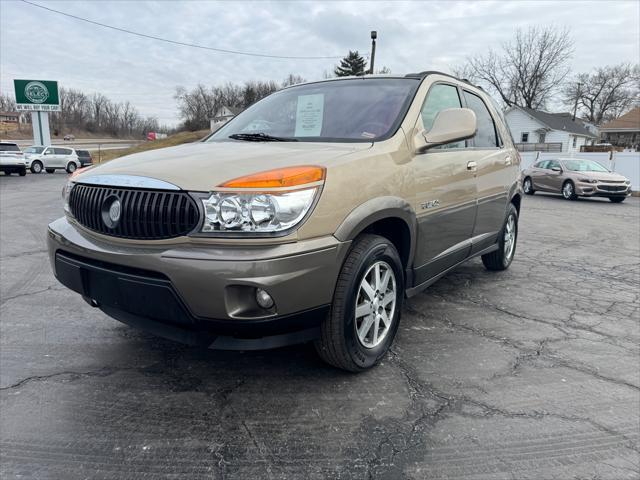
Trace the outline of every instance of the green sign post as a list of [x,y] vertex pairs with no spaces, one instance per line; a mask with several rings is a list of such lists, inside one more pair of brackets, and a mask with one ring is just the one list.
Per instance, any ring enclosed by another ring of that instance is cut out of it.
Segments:
[[17,109],[23,111],[59,111],[60,109],[58,86],[56,81],[38,80],[25,80],[15,79],[14,84]]
[[14,85],[16,101],[16,107],[18,111],[31,111],[34,143],[41,146],[47,146],[51,144],[49,125],[48,112],[53,112],[60,111],[60,102],[59,98],[58,85],[56,81],[14,79]]

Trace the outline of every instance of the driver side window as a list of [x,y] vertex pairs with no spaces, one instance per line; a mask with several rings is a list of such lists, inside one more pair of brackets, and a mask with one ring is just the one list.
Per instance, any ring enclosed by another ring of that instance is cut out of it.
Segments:
[[[455,86],[444,84],[435,84],[430,89],[421,110],[421,117],[423,125],[426,131],[430,130],[438,113],[442,110],[452,108],[461,108],[461,102],[458,94],[458,90]],[[465,141],[459,141],[434,148],[439,149],[465,148]]]

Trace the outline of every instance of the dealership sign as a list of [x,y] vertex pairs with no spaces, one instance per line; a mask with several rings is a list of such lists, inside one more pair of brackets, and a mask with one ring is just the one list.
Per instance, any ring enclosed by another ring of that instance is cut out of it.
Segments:
[[45,112],[52,111],[60,111],[60,104],[59,99],[58,86],[56,81],[39,80],[19,80],[15,79],[14,84],[17,110],[24,111],[41,111]]

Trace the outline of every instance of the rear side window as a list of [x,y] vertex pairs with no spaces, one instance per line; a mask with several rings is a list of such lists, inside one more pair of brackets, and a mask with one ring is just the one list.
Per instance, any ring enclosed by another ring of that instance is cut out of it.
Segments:
[[54,148],[54,150],[55,154],[60,155],[71,155],[71,150],[63,148]]
[[86,157],[90,157],[90,153],[88,151],[80,150],[76,150],[77,155],[79,156]]
[[497,138],[495,125],[492,117],[482,99],[478,96],[464,90],[464,95],[467,106],[475,112],[477,120],[477,133],[473,138],[475,147],[480,148],[494,148],[499,146]]
[[18,152],[20,151],[19,147],[15,144],[6,143],[2,143],[1,145],[0,143],[0,151],[7,151]]
[[[429,90],[421,111],[421,116],[424,127],[426,131],[430,130],[438,113],[442,110],[453,108],[461,108],[461,102],[458,94],[458,90],[455,86],[444,84],[435,84]],[[465,141],[460,141],[441,146],[435,148],[465,148]]]

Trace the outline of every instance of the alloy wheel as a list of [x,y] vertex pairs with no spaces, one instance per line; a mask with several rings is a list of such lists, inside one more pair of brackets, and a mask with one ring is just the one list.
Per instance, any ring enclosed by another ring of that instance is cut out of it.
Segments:
[[383,342],[390,330],[395,313],[396,305],[397,286],[395,274],[390,265],[383,261],[376,261],[367,271],[363,277],[357,292],[355,312],[355,325],[357,337],[362,345],[367,348],[374,348]]
[[574,193],[574,189],[572,183],[568,182],[563,186],[562,193],[565,199],[571,199]]
[[509,215],[509,217],[505,226],[504,235],[504,257],[506,262],[510,261],[515,249],[517,229],[515,219],[513,215]]

